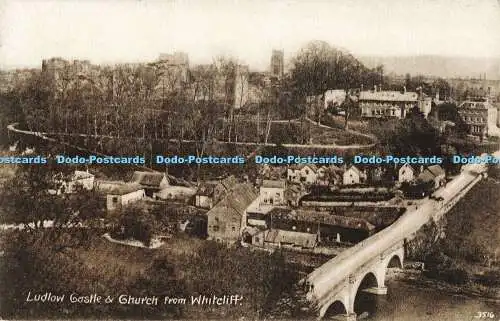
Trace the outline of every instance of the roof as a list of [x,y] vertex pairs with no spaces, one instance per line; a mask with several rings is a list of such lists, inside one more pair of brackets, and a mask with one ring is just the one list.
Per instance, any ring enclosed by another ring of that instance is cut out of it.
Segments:
[[415,168],[408,163],[405,163],[404,165],[400,167],[398,171],[399,171],[404,168],[408,168],[412,170],[413,171],[415,171]]
[[155,194],[157,197],[162,198],[183,197],[189,197],[195,194],[195,190],[191,188],[180,186],[170,186],[168,187],[163,189],[156,193]]
[[307,166],[308,167],[315,172],[319,169],[318,168],[315,164],[305,164],[297,165],[295,164],[288,167],[293,170],[300,170]]
[[243,229],[242,234],[247,234],[252,236],[260,232],[261,230],[259,228],[250,226],[247,226]]
[[284,180],[263,180],[262,187],[267,188],[285,188],[286,184],[286,181]]
[[362,91],[359,96],[359,100],[382,101],[392,101],[413,102],[417,102],[418,96],[417,92],[407,92],[403,93],[398,91]]
[[251,186],[247,184],[242,183],[240,184],[236,184],[232,191],[231,191],[215,206],[211,210],[207,212],[207,215],[218,214],[225,216],[242,216],[246,208],[257,198],[257,194],[256,194]]
[[265,240],[266,242],[277,243],[288,243],[300,246],[304,248],[311,248],[315,246],[317,241],[317,235],[315,234],[299,232],[282,230],[276,229],[271,229],[266,233]]
[[220,182],[226,190],[230,190],[235,186],[237,182],[236,178],[232,175],[225,178]]
[[445,175],[445,171],[443,170],[441,166],[437,165],[432,165],[428,167],[427,170],[432,173],[433,176],[436,177]]
[[72,178],[75,180],[81,179],[92,178],[94,177],[94,175],[86,171],[81,171],[75,170],[75,171]]
[[294,184],[290,184],[287,188],[285,192],[291,193],[289,192],[297,193],[301,192],[301,187],[297,185]]
[[354,229],[358,229],[370,231],[376,227],[365,219],[345,216],[335,215],[325,211],[301,210],[296,210],[284,208],[275,208],[267,214],[272,216],[273,219],[280,219],[316,223],[320,223]]
[[325,168],[329,171],[336,172],[343,172],[343,169],[335,165],[331,165]]
[[114,187],[109,189],[106,193],[106,194],[111,195],[123,195],[131,193],[142,189],[143,188],[139,185],[135,183],[125,183],[123,184],[114,186]]
[[203,196],[212,196],[214,192],[216,184],[218,183],[208,182],[201,183],[196,193],[196,195]]
[[465,101],[458,107],[460,112],[460,109],[472,108],[473,109],[488,109],[492,107],[492,105],[491,104],[487,102],[469,101]]
[[435,178],[435,176],[430,172],[425,170],[418,176],[418,180],[425,182],[429,182],[434,180]]
[[348,173],[346,172],[352,169],[358,176],[363,176],[363,174],[357,167],[353,165],[354,166],[349,167],[346,171],[345,173]]
[[140,184],[141,185],[149,187],[160,187],[160,185],[164,177],[166,178],[166,174],[159,172],[150,172],[138,171],[134,171],[134,173],[132,177],[131,182]]

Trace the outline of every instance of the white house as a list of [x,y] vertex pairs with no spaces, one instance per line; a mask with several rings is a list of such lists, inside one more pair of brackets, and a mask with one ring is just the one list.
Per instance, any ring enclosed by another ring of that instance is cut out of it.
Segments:
[[343,89],[334,89],[332,90],[327,90],[324,94],[324,108],[327,109],[329,105],[340,107],[346,98],[346,91]]
[[130,182],[138,184],[144,189],[147,196],[152,197],[154,193],[158,192],[165,188],[169,186],[169,180],[165,173],[159,172],[134,171],[132,178]]
[[406,182],[410,182],[414,180],[415,178],[415,170],[412,166],[407,163],[398,169],[398,181],[401,183]]
[[140,186],[136,184],[125,184],[116,187],[114,190],[108,192],[106,196],[106,202],[107,210],[111,211],[120,209],[145,197],[145,190]]
[[343,184],[346,185],[360,184],[365,182],[367,177],[365,173],[360,170],[356,167],[352,166],[344,172],[343,177]]
[[261,203],[265,204],[276,205],[281,205],[285,203],[285,195],[284,195],[286,187],[286,181],[282,180],[264,180],[260,188],[260,195],[259,195]]
[[296,165],[290,166],[287,170],[287,178],[290,182],[299,183],[310,184],[314,184],[317,182],[319,174],[316,166],[312,164],[306,165]]

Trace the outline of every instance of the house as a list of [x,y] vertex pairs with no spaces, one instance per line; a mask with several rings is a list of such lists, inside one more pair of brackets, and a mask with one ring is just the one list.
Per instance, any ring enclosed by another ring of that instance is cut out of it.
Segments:
[[214,206],[216,202],[216,198],[214,197],[215,191],[216,183],[205,182],[200,185],[195,195],[195,206],[202,208],[205,208],[210,209]]
[[290,182],[308,184],[316,184],[319,175],[317,166],[313,164],[308,164],[306,165],[294,165],[290,166],[287,170],[287,178]]
[[327,90],[324,94],[324,108],[326,109],[330,106],[336,107],[340,107],[342,105],[346,98],[346,91],[343,89],[336,89],[332,90]]
[[424,170],[422,172],[418,177],[418,180],[424,183],[428,183],[432,182],[435,189],[440,187],[441,186],[445,183],[445,172],[441,166],[437,165],[433,165],[428,167]]
[[261,203],[265,204],[276,205],[281,205],[285,203],[285,199],[284,194],[286,187],[286,180],[263,180],[262,184],[260,188],[260,192],[259,194]]
[[292,231],[276,229],[268,229],[255,234],[252,237],[252,244],[257,246],[264,247],[280,247],[291,248],[308,249],[312,249],[317,246],[318,240],[318,235],[316,234]]
[[130,182],[134,183],[139,185],[145,190],[146,196],[153,197],[153,194],[169,186],[169,181],[165,173],[157,172],[135,171]]
[[207,212],[208,226],[208,238],[220,242],[227,242],[231,243],[235,242],[240,238],[240,234],[244,225],[245,211],[248,206],[258,197],[253,188],[248,184],[236,184],[228,194],[209,211]]
[[266,218],[266,228],[269,230],[279,230],[293,232],[306,233],[312,235],[317,236],[319,242],[326,242],[329,240],[340,240],[350,242],[358,242],[376,232],[376,226],[368,221],[369,215],[364,217],[344,216],[353,214],[342,213],[344,212],[310,210],[282,208],[277,207],[267,213]]
[[119,185],[107,192],[106,199],[106,206],[108,211],[112,211],[121,209],[129,204],[136,202],[141,199],[145,198],[145,191],[140,185],[127,183],[129,184],[125,184]]
[[399,168],[398,173],[398,182],[402,183],[405,182],[410,182],[414,180],[416,175],[416,170],[409,164],[407,163],[405,164]]
[[216,204],[235,186],[237,182],[235,177],[232,175],[227,177],[220,181],[212,182],[205,182],[200,185],[195,195],[195,206],[210,209]]
[[177,200],[184,201],[189,199],[197,192],[192,188],[181,186],[169,186],[157,192],[153,193],[153,198],[159,200],[157,199],[164,200]]
[[49,191],[53,194],[70,193],[75,193],[78,189],[80,187],[86,190],[92,190],[94,187],[95,176],[87,171],[81,171],[75,170],[70,176],[66,178],[61,174],[55,176],[54,180],[58,186],[58,190],[53,190]]
[[259,169],[258,176],[263,178],[266,179],[281,179],[285,174],[285,168],[281,166],[271,166],[267,164],[266,164],[259,166]]
[[70,184],[69,185],[67,189],[72,190],[78,185],[87,190],[92,190],[94,187],[95,176],[87,171],[81,171],[75,170],[71,178]]
[[266,214],[277,206],[273,205],[267,204],[262,204],[260,198],[256,198],[245,210],[244,214],[245,216],[243,223],[243,227],[256,227],[258,228],[266,226]]
[[380,91],[375,88],[375,90],[369,91],[361,91],[359,95],[359,106],[361,110],[361,116],[368,118],[397,118],[401,119],[406,117],[410,110],[415,107],[418,107],[425,117],[430,113],[432,99],[424,95],[421,90],[418,92],[407,92],[405,88],[402,92],[398,91]]
[[[496,118],[496,112],[493,107],[489,102],[485,101],[474,101],[470,100],[462,103],[458,108],[458,112],[460,116],[467,126],[468,132],[470,134],[482,138],[486,137],[489,133],[489,120]],[[490,123],[495,123],[495,121],[490,121]]]
[[354,166],[352,166],[344,172],[343,177],[343,184],[346,185],[361,184],[365,182],[367,178],[366,174]]

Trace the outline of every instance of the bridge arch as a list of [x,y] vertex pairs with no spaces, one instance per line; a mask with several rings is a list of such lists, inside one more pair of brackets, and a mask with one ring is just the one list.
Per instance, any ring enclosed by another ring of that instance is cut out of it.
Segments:
[[352,311],[358,314],[365,312],[373,313],[375,308],[374,294],[368,293],[364,291],[368,289],[378,288],[383,286],[383,280],[380,279],[380,273],[377,273],[377,271],[369,271],[361,278],[356,282],[352,288],[351,301],[351,307]]
[[328,319],[337,316],[342,315],[346,315],[348,314],[347,309],[345,305],[342,300],[339,299],[334,301],[329,305],[325,311],[322,316],[324,319]]
[[386,267],[386,269],[395,268],[403,269],[403,258],[397,253],[393,255],[392,256],[388,261]]

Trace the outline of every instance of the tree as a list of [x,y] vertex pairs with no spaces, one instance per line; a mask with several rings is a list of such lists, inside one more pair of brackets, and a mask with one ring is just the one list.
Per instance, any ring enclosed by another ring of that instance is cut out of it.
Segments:
[[294,95],[299,99],[303,99],[307,96],[323,95],[326,90],[330,89],[341,88],[347,91],[353,88],[359,87],[365,83],[379,84],[383,79],[383,67],[379,66],[372,71],[367,68],[353,56],[350,53],[337,49],[322,41],[313,41],[306,45],[292,60],[293,65],[290,74],[290,80]]
[[346,97],[343,103],[342,104],[342,108],[344,111],[344,121],[345,119],[344,128],[346,130],[348,130],[348,122],[349,118],[355,107],[355,104],[351,97],[350,93],[351,92],[346,89]]
[[[99,223],[98,218],[102,216],[102,206],[98,203],[99,198],[94,193],[78,188],[75,194],[64,193],[63,185],[67,182],[57,178],[56,171],[51,169],[46,166],[34,166],[18,167],[16,174],[10,181],[6,182],[1,198],[1,204],[5,214],[3,220],[10,223],[22,224],[25,230],[31,232],[44,231],[42,240],[50,240],[50,246],[60,250],[69,247],[80,246],[86,239],[88,229],[78,229],[81,238],[68,238],[68,231],[72,228],[79,228],[83,225],[89,227],[96,227]],[[53,225],[48,230],[44,226],[49,220]],[[60,175],[65,176],[63,171],[59,171]]]
[[145,246],[149,246],[153,235],[153,219],[146,210],[143,210],[142,208],[134,206],[129,206],[124,209],[120,215],[118,221],[118,225],[122,228],[122,232],[120,236],[126,239],[135,239],[141,241]]

